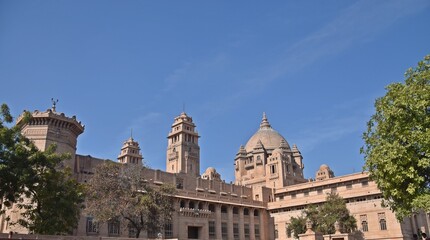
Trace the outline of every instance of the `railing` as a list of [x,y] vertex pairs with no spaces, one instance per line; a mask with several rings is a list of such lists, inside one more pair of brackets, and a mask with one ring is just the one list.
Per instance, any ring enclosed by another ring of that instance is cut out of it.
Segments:
[[213,194],[208,192],[199,192],[195,191],[179,190],[178,193],[179,197],[183,197],[198,198],[207,201],[225,201],[229,203],[244,204],[246,204],[261,207],[265,207],[265,206],[264,202],[252,200],[252,199],[242,197],[238,196],[232,196],[232,195],[228,193],[228,195]]
[[207,218],[211,216],[212,214],[212,212],[211,211],[206,209],[190,208],[180,208],[179,213],[184,216],[194,217],[198,217]]

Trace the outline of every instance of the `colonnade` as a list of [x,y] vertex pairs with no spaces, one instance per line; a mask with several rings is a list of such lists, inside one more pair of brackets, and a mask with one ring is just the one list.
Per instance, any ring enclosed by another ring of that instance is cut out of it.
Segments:
[[204,239],[251,240],[268,239],[267,236],[268,215],[264,208],[256,208],[255,206],[233,205],[224,203],[212,202],[190,199],[177,199],[175,206],[178,210],[173,220],[173,236],[182,239],[189,239],[189,227],[198,227],[198,231],[199,239]]

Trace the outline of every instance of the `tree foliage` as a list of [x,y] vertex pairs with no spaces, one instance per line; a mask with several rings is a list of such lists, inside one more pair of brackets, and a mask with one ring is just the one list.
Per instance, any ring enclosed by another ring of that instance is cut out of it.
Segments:
[[427,212],[430,211],[430,54],[415,67],[407,70],[404,83],[393,83],[388,86],[385,96],[377,99],[375,103],[376,112],[369,121],[367,131],[362,135],[366,145],[360,150],[365,156],[365,169],[369,171],[371,178],[375,180],[384,197],[384,202],[394,210],[398,219],[408,216],[419,209],[423,209]]
[[299,217],[292,217],[290,218],[290,222],[288,226],[287,231],[293,233],[294,238],[297,239],[299,238],[298,235],[306,232],[306,217],[302,216],[297,216]]
[[357,227],[355,218],[351,216],[345,202],[343,198],[336,194],[329,194],[323,204],[318,206],[316,205],[311,205],[302,212],[302,216],[295,218],[294,217],[290,219],[290,223],[288,227],[288,231],[294,231],[295,238],[298,238],[298,234],[305,233],[306,229],[306,220],[310,219],[312,223],[312,230],[318,232],[325,234],[331,234],[335,233],[334,223],[337,221],[342,225],[343,232],[351,232],[355,231]]
[[156,188],[152,187],[144,180],[143,171],[143,167],[129,164],[120,164],[112,162],[107,162],[96,166],[95,173],[92,178],[88,183],[88,195],[86,205],[86,212],[94,217],[97,222],[107,222],[113,220],[119,220],[123,226],[131,227],[136,230],[136,238],[138,238],[142,230],[151,230],[157,232],[162,231],[167,223],[171,221],[173,209],[173,200],[171,196],[176,191],[173,187],[166,184]]
[[[55,145],[51,145],[45,152],[39,151],[31,141],[21,134],[21,126],[17,126],[7,127],[6,124],[10,124],[13,120],[7,105],[3,104],[1,107],[0,128],[0,198],[4,199],[3,205],[8,206],[16,205],[22,217],[15,222],[10,221],[10,225],[18,224],[27,228],[32,232],[42,234],[68,234],[76,227],[79,219],[81,206],[84,198],[82,186],[71,177],[70,169],[58,169],[59,164],[70,156],[69,154],[59,155],[55,154]],[[30,114],[26,113],[25,117],[27,121],[31,118]]]

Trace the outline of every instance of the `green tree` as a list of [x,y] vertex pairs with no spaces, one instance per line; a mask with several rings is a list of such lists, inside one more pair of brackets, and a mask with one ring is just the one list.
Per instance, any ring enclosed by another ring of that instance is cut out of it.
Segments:
[[296,239],[300,238],[297,236],[306,232],[306,220],[307,218],[303,216],[299,216],[297,217],[292,217],[290,218],[290,222],[288,226],[287,231],[292,232],[295,239]]
[[329,194],[326,199],[326,202],[317,208],[318,212],[316,218],[316,230],[325,234],[331,234],[335,232],[334,224],[337,220],[341,224],[344,232],[351,232],[356,230],[356,221],[354,217],[350,215],[349,211],[346,206],[345,200],[337,194]]
[[95,172],[92,178],[88,183],[88,195],[86,203],[86,212],[93,217],[99,222],[106,222],[114,220],[120,221],[122,225],[136,230],[136,238],[138,238],[142,230],[151,230],[155,232],[159,232],[163,231],[165,224],[171,221],[173,209],[173,201],[172,196],[176,189],[169,185],[163,185],[159,187],[152,187],[144,180],[143,167],[139,167],[129,164],[120,164],[108,161],[96,167]]
[[423,208],[426,212],[430,211],[430,54],[415,67],[407,70],[404,83],[393,83],[388,86],[385,96],[377,99],[375,103],[376,112],[369,121],[367,131],[362,135],[366,145],[360,149],[365,156],[365,169],[369,171],[371,178],[375,180],[384,197],[384,203],[394,210],[398,219],[400,220],[418,210]]
[[306,220],[309,219],[312,221],[312,229],[315,231],[320,232],[324,234],[331,234],[335,233],[334,223],[337,221],[340,223],[343,229],[343,232],[351,232],[355,231],[357,227],[355,218],[351,216],[345,202],[343,198],[336,194],[328,194],[326,200],[322,205],[310,205],[302,212],[302,216],[295,218],[294,217],[290,219],[290,223],[288,227],[288,231],[294,231],[295,238],[298,238],[298,234],[305,233],[306,229]]
[[[10,224],[18,224],[27,228],[32,232],[43,234],[69,234],[77,225],[83,200],[84,199],[82,186],[75,181],[71,176],[70,170],[66,169],[59,169],[59,164],[70,156],[69,154],[59,155],[55,154],[55,145],[51,145],[45,152],[39,151],[31,141],[21,134],[21,126],[17,126],[7,127],[6,124],[11,124],[13,119],[6,104],[1,105],[0,130],[0,198],[4,199],[3,205],[8,206],[15,204],[20,210],[21,218]],[[25,118],[27,122],[31,117],[30,113],[25,113]]]

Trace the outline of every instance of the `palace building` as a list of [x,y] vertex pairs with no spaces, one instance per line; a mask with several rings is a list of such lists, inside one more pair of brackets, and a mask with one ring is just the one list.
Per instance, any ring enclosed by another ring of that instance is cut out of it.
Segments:
[[[305,178],[303,174],[304,164],[302,155],[296,145],[290,146],[287,140],[273,128],[264,113],[259,127],[255,133],[230,161],[234,161],[235,183],[226,183],[213,166],[201,174],[199,136],[192,118],[184,112],[175,118],[167,137],[166,171],[144,168],[146,179],[150,184],[156,185],[171,184],[178,189],[174,198],[174,211],[172,222],[166,226],[163,235],[164,239],[203,239],[254,240],[293,239],[293,234],[287,230],[291,217],[299,216],[308,205],[324,203],[327,193],[337,193],[346,200],[348,209],[357,221],[357,225],[363,239],[412,239],[412,235],[420,231],[429,234],[430,220],[430,213],[418,213],[400,222],[396,220],[394,213],[381,205],[382,195],[375,184],[365,172],[335,177],[334,173],[329,166],[322,164],[315,176],[315,180]],[[83,184],[90,179],[96,166],[107,160],[76,154],[78,136],[83,133],[85,128],[75,117],[68,117],[58,112],[54,107],[43,112],[37,111],[32,112],[33,118],[22,127],[22,133],[34,142],[39,149],[43,151],[52,143],[57,144],[57,151],[61,153],[68,152],[73,157],[64,163],[73,169],[74,176]],[[83,214],[77,227],[72,234],[83,239],[91,237],[102,237],[127,238],[133,234],[133,230],[125,228],[114,222],[99,224],[90,216]],[[121,164],[142,164],[142,157],[139,144],[131,137],[118,147],[119,153],[117,162]],[[10,225],[6,215],[13,219],[19,218],[19,211],[16,206],[3,207],[7,214],[0,215],[0,233],[16,232],[26,235],[29,230]],[[158,233],[149,231],[141,234],[141,238],[156,238]],[[18,118],[18,123],[23,119]]]

